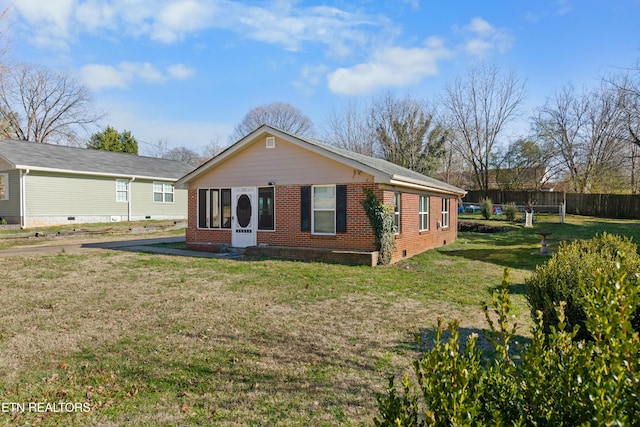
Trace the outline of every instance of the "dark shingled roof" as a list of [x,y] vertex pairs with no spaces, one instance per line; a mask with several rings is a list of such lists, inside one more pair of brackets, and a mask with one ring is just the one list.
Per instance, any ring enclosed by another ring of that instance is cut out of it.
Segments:
[[150,178],[176,180],[194,169],[191,165],[178,161],[104,151],[40,143],[6,140],[0,140],[0,158],[11,164],[13,168],[58,171],[73,173],[101,175],[119,175],[129,177]]
[[354,152],[315,140],[304,137],[296,137],[310,144],[343,157],[357,162],[382,172],[391,176],[405,177],[414,180],[421,181],[431,186],[456,193],[464,193],[464,190],[457,187],[406,168],[383,159],[377,158]]

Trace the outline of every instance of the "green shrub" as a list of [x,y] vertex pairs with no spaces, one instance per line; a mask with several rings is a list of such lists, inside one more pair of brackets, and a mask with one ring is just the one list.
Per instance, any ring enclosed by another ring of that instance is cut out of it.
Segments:
[[[561,244],[558,250],[548,262],[538,267],[526,281],[527,297],[533,316],[539,311],[542,312],[545,331],[549,331],[550,327],[558,322],[556,308],[563,300],[566,304],[565,309],[566,322],[568,329],[578,325],[577,339],[585,339],[590,337],[585,324],[587,318],[584,303],[584,298],[579,287],[583,283],[588,286],[594,282],[596,271],[613,271],[608,267],[620,254],[624,254],[625,269],[631,273],[626,280],[635,280],[635,274],[640,272],[640,257],[637,253],[636,245],[632,243],[630,239],[604,233],[589,240],[583,240],[575,241],[569,244]],[[635,330],[640,330],[640,317],[634,321]]]
[[505,204],[502,207],[502,212],[505,217],[508,221],[514,222],[516,219],[518,212],[517,206],[513,202]]
[[472,334],[461,351],[460,347],[457,321],[449,324],[450,338],[442,340],[444,328],[439,320],[433,348],[425,352],[414,364],[417,385],[404,376],[400,393],[391,378],[386,393],[377,397],[379,412],[373,423],[378,426],[432,426],[539,425],[543,426],[606,425],[634,425],[640,417],[640,399],[639,362],[640,340],[630,321],[636,306],[640,303],[640,282],[628,279],[631,274],[623,257],[607,265],[595,274],[591,284],[580,286],[588,319],[586,325],[594,339],[587,341],[575,340],[577,329],[566,328],[563,303],[557,308],[558,323],[546,335],[540,312],[533,329],[530,344],[515,345],[516,326],[511,323],[508,271],[500,289],[492,292],[492,314],[485,305],[485,316],[489,325],[487,337],[495,349],[495,357],[484,358],[476,346],[476,336]]
[[490,219],[493,213],[493,204],[490,198],[483,198],[480,202],[480,211],[482,216],[486,219]]

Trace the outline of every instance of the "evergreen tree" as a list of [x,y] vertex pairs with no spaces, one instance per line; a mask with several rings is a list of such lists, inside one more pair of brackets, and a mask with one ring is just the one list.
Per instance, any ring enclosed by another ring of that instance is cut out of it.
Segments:
[[93,135],[87,145],[87,148],[114,152],[118,152],[138,155],[138,144],[134,137],[132,136],[130,131],[119,132],[109,125],[103,132],[99,132]]

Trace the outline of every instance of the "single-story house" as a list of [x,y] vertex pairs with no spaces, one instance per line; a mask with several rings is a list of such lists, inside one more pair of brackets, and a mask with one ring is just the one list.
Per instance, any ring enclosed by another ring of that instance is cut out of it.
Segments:
[[177,179],[193,170],[193,166],[177,161],[50,144],[5,140],[0,140],[0,218],[3,223],[20,224],[22,228],[75,223],[127,221],[125,220],[166,219],[185,220],[187,216],[187,191],[174,189],[174,184]]
[[176,187],[188,189],[188,223],[186,233],[186,245],[192,249],[217,251],[224,247],[287,248],[279,254],[288,257],[296,257],[308,250],[342,252],[374,252],[376,248],[374,233],[362,203],[365,198],[365,189],[371,189],[379,200],[394,207],[396,224],[398,229],[393,262],[454,241],[457,236],[457,203],[466,191],[389,162],[345,150],[310,139],[290,134],[267,125],[263,125],[176,182]]

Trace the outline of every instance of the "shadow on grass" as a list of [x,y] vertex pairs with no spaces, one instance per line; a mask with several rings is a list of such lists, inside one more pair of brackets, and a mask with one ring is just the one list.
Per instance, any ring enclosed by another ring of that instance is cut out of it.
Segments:
[[445,256],[456,257],[460,257],[472,260],[487,262],[503,267],[507,267],[513,269],[534,270],[536,266],[543,264],[549,259],[547,256],[541,256],[536,254],[532,254],[531,248],[475,248],[473,249],[465,249],[443,250],[439,252]]
[[[464,351],[467,342],[472,335],[477,335],[476,348],[481,351],[484,360],[490,362],[494,360],[496,353],[495,348],[491,342],[487,337],[488,329],[469,328],[459,327],[458,329],[459,337],[458,341],[460,354]],[[435,348],[436,328],[426,328],[419,331],[420,342],[414,342],[413,345],[416,351],[421,352],[426,352]],[[522,335],[515,335],[509,344],[510,352],[510,356],[515,356],[520,355],[523,347],[531,343],[531,339]],[[447,329],[442,332],[441,339],[441,348],[448,342],[451,337],[451,332]],[[398,344],[402,348],[409,346],[408,342]]]

